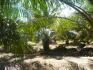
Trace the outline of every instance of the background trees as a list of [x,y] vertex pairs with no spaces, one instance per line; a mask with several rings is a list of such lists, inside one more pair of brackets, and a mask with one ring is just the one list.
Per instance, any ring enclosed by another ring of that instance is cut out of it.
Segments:
[[[27,45],[27,41],[38,41],[42,40],[44,45],[44,49],[46,45],[48,46],[46,48],[49,48],[48,41],[49,41],[48,38],[50,38],[48,34],[45,34],[47,30],[47,29],[55,31],[56,39],[61,39],[66,41],[67,43],[69,40],[86,41],[90,41],[90,37],[92,37],[92,35],[93,29],[92,31],[93,24],[93,20],[92,15],[93,9],[92,11],[93,6],[89,4],[88,0],[54,0],[20,0],[10,1],[12,0],[0,0],[0,17],[1,33],[1,42],[6,48],[10,46],[11,46],[12,43],[13,45],[15,40],[16,41],[18,38],[19,42],[18,40],[19,43],[14,43],[18,45],[21,43],[21,50],[25,49],[26,45]],[[63,6],[71,7],[76,10],[73,15],[72,17],[72,15],[68,17],[63,17],[60,12],[62,10],[66,7]],[[9,43],[3,41],[6,39],[4,39],[6,36]],[[84,32],[87,37],[86,37],[82,34],[84,34]],[[14,40],[14,41],[11,41],[10,39]],[[5,36],[3,35],[2,34],[5,34]],[[15,47],[14,47],[14,48],[18,49]],[[43,39],[41,38],[44,37]],[[48,43],[46,44],[44,43]],[[8,39],[9,38],[9,41]]]

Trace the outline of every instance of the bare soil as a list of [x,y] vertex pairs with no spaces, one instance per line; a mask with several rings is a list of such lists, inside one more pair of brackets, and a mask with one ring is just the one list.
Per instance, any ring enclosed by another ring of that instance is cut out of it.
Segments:
[[[42,52],[44,51],[39,52],[34,55],[26,54],[27,57],[24,59],[22,59],[18,57],[14,56],[15,55],[11,53],[7,53],[1,52],[0,55],[0,70],[93,70],[93,49],[92,47],[93,45],[89,45],[85,46],[83,50],[79,52],[77,51],[75,47],[71,48],[68,48],[58,47],[58,45],[49,45],[53,47],[53,49],[47,52]],[[41,45],[37,46],[39,45],[35,45],[35,47],[39,47],[42,48],[42,46]],[[22,61],[21,62],[21,63],[18,62]]]

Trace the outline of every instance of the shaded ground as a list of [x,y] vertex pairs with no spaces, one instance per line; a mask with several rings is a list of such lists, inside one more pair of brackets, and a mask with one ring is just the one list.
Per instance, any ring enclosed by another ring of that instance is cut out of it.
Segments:
[[37,56],[39,57],[32,58],[34,59],[30,59],[24,60],[24,61],[26,68],[25,70],[93,70],[93,57],[60,57],[61,59],[60,60],[53,58],[49,57],[51,58],[47,57],[49,58],[43,57]]
[[47,55],[60,56],[93,56],[93,48],[84,48],[80,51],[76,51],[78,50],[75,48],[56,48],[52,50],[45,53]]
[[18,59],[20,58],[15,57],[15,55],[11,53],[0,53],[0,70],[21,70],[21,66],[22,67],[18,62]]
[[88,57],[81,56],[83,57],[79,56],[81,57],[77,57],[67,56],[69,57],[65,56],[56,56],[42,55],[41,56],[39,55],[32,58],[31,56],[31,58],[29,57],[28,59],[24,59],[21,64],[17,62],[18,60],[18,58],[14,58],[12,54],[10,54],[10,53],[3,56],[8,58],[4,59],[0,59],[0,70],[93,70],[93,57],[90,57],[86,56]]
[[[91,44],[84,46],[85,47],[80,49],[82,50],[78,51],[77,46],[78,48],[78,45],[74,45],[73,47],[73,44],[65,45],[66,44],[62,44],[56,45],[58,44],[54,44],[50,45],[51,50],[42,54],[47,55],[48,55],[52,56],[50,55],[55,56],[93,56],[93,44]],[[43,47],[39,45],[40,46],[36,46],[39,48],[40,47]]]
[[[23,58],[16,57],[14,54],[8,53],[4,53],[1,49],[0,58],[0,70],[93,70],[93,50],[92,45],[88,45],[83,49],[81,51],[77,51],[76,48],[72,47],[74,48],[69,47],[71,48],[56,47],[55,45],[51,45],[51,47],[55,46],[51,51],[45,52],[41,51],[32,55],[33,54],[29,55],[31,54],[25,54],[27,55]],[[40,50],[41,49],[41,45],[35,45],[35,50],[38,46],[38,50]],[[40,49],[39,48],[40,46]]]

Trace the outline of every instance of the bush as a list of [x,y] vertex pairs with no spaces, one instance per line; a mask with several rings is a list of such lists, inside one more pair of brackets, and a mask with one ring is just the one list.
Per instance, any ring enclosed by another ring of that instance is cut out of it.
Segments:
[[10,51],[19,53],[18,51],[19,49],[21,54],[22,51],[22,47],[19,46],[21,46],[20,42],[21,44],[20,36],[17,30],[17,23],[13,21],[14,20],[7,18],[2,17],[4,16],[0,16],[0,41],[3,46],[4,44],[4,47],[3,47],[5,51],[10,52]]

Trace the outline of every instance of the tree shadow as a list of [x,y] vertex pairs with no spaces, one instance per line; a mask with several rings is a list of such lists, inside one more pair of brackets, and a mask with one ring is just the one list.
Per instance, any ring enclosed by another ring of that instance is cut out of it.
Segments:
[[83,49],[79,51],[78,52],[76,48],[68,48],[62,47],[58,47],[54,49],[43,53],[46,55],[55,56],[73,56],[77,57],[84,56],[93,56],[93,48],[83,48]]
[[11,56],[7,56],[3,57],[0,58],[0,70],[21,70],[22,66],[21,64],[22,60],[23,59],[17,59],[15,55]]

